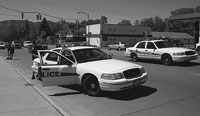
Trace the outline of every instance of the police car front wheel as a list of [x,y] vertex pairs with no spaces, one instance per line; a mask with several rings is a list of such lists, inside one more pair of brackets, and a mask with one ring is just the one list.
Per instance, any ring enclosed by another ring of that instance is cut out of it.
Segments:
[[136,53],[132,53],[131,56],[132,61],[134,62],[138,61],[138,57]]
[[163,64],[166,65],[171,65],[173,61],[172,60],[171,56],[169,55],[163,55],[161,59]]
[[90,75],[86,77],[83,82],[83,88],[86,93],[87,94],[91,96],[95,96],[99,95],[100,91],[100,89],[98,81],[96,78],[96,77]]

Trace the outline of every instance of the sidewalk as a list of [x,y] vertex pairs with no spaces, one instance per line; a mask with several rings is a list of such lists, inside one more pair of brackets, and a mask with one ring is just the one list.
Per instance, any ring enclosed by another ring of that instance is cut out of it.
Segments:
[[62,115],[66,116],[68,115],[58,109],[60,108],[55,106],[51,101],[47,99],[49,98],[44,96],[40,90],[39,90],[27,80],[18,72],[0,55],[0,116],[64,116]]

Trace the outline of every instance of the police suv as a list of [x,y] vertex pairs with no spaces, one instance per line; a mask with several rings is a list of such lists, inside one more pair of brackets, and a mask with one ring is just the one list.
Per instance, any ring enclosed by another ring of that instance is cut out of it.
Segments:
[[171,65],[174,62],[188,62],[192,60],[194,60],[198,58],[198,56],[195,51],[195,50],[179,47],[174,47],[170,45],[167,41],[163,40],[145,40],[147,41],[142,41],[137,43],[135,46],[127,48],[124,54],[125,56],[130,57],[133,61],[137,61],[139,59],[146,59],[161,60],[163,64],[167,65]]
[[43,86],[67,85],[77,84],[82,86],[84,91],[89,95],[95,96],[99,94],[102,90],[109,91],[117,91],[129,89],[140,85],[147,81],[147,74],[142,66],[132,63],[111,58],[111,56],[107,54],[98,48],[89,46],[73,46],[75,47],[57,48],[50,50],[39,50],[38,52],[39,58],[35,59],[32,66],[32,71],[38,74],[42,79]]

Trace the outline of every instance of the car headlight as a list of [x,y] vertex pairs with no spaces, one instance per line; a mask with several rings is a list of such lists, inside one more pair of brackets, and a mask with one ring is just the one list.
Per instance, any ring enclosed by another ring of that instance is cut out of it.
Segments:
[[105,73],[101,75],[101,78],[104,79],[109,80],[113,80],[122,79],[123,77],[124,76],[120,73],[118,73],[110,74]]
[[185,52],[176,52],[178,53],[173,53],[173,55],[178,56],[185,55]]
[[143,66],[141,69],[140,67],[140,70],[141,74],[145,73],[145,70]]

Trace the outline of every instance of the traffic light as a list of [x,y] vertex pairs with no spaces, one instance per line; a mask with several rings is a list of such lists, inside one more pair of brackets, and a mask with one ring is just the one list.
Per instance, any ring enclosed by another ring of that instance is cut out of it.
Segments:
[[41,14],[37,14],[36,16],[37,20],[41,20],[42,18]]

